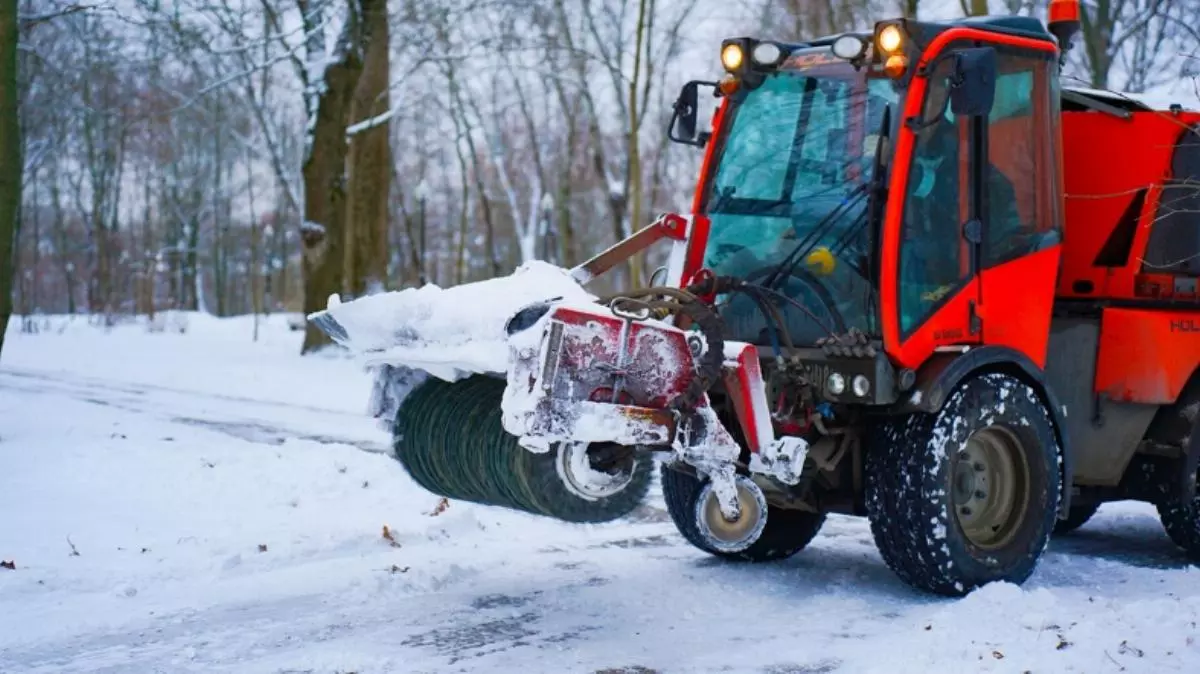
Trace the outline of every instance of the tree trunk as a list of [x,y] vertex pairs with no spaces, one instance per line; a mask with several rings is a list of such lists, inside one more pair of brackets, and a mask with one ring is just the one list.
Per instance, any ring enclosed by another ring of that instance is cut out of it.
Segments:
[[[352,135],[349,146],[349,193],[347,205],[344,289],[352,298],[383,290],[386,286],[389,253],[388,238],[388,199],[391,159],[388,122],[384,121]],[[364,61],[354,94],[351,110],[351,123],[358,123],[385,114],[390,108],[387,0],[362,0],[363,47]]]
[[970,16],[985,16],[989,14],[988,0],[960,0],[964,14]]
[[[627,165],[630,197],[629,224],[625,232],[627,236],[642,227],[643,191],[643,182],[639,136],[640,127],[639,108],[639,90],[646,23],[646,0],[640,0],[636,31],[633,76],[629,84],[629,140]],[[638,288],[642,282],[642,254],[638,253],[630,257],[628,263],[631,288]]]
[[[324,89],[318,98],[309,151],[302,168],[305,196],[302,236],[302,270],[304,277],[304,314],[324,309],[329,296],[340,293],[343,288],[343,278],[346,205],[346,133],[352,96],[363,68],[358,49],[358,3],[350,1],[348,9],[350,14],[331,61],[325,72]],[[308,322],[301,353],[310,353],[330,343],[329,337]]]
[[4,338],[12,312],[12,286],[15,273],[14,243],[19,229],[18,206],[21,196],[22,164],[17,94],[17,0],[0,0],[0,166],[8,167],[0,172],[0,353],[3,348]]

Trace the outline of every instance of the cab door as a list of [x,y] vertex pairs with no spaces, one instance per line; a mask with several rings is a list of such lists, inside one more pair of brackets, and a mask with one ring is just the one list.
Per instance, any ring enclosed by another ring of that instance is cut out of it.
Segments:
[[984,150],[976,178],[982,198],[982,245],[980,249],[980,303],[978,308],[984,344],[1008,347],[1025,355],[1040,367],[1044,365],[1061,253],[1062,199],[1060,156],[1058,69],[1054,54],[1036,50],[998,47],[995,101],[980,137]]
[[[889,214],[888,228],[897,231],[896,301],[892,312],[899,349],[888,349],[904,366],[917,368],[939,346],[978,344],[982,339],[976,309],[979,303],[978,246],[981,228],[975,218],[979,200],[973,180],[974,156],[978,153],[977,120],[953,115],[948,98],[956,62],[952,56],[940,60],[925,79],[924,92],[913,86],[909,96],[924,93],[917,101],[909,100],[900,134],[909,136],[907,174],[894,176],[890,192],[903,198]],[[905,171],[904,142],[898,144],[898,171]],[[952,55],[954,47],[944,52]]]
[[[959,28],[946,31],[921,60],[924,67],[911,82],[897,149],[897,173],[891,177],[889,206],[885,223],[884,256],[893,256],[893,278],[883,277],[885,349],[899,365],[916,369],[938,350],[988,344],[1012,347],[1043,364],[1058,263],[1060,196],[1057,157],[1057,106],[1055,48],[1052,42],[998,35],[974,29]],[[996,50],[997,86],[993,109],[987,116],[955,117],[948,99],[954,80],[957,50],[987,45]]]

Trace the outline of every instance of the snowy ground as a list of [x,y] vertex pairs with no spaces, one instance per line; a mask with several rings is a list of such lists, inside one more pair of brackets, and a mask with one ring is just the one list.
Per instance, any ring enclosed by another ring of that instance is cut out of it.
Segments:
[[[455,671],[582,672],[1141,672],[1200,671],[1200,577],[1165,539],[1151,509],[1133,504],[1111,504],[1076,535],[1055,542],[1036,575],[1024,588],[994,585],[959,601],[929,598],[906,588],[883,566],[862,520],[834,517],[810,549],[783,563],[752,568],[718,563],[685,545],[657,506],[619,524],[580,528],[455,502],[435,516],[437,499],[416,489],[384,451],[388,440],[363,413],[369,381],[346,359],[296,357],[299,336],[274,318],[257,344],[250,341],[250,322],[191,316],[188,334],[150,334],[134,325],[105,332],[79,321],[31,336],[11,331],[0,371],[0,559],[16,565],[0,571],[0,672],[416,672]],[[380,535],[387,524],[397,545]]]

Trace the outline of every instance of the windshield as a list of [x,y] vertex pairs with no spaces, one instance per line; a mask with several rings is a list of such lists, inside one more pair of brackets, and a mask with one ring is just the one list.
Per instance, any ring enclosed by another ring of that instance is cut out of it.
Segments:
[[[844,62],[802,70],[784,70],[768,76],[759,88],[735,94],[709,187],[705,211],[712,222],[703,264],[719,275],[731,275],[767,286],[803,305],[808,312],[784,301],[777,302],[789,335],[796,346],[809,345],[832,330],[841,333],[851,328],[877,334],[877,290],[871,281],[874,252],[872,228],[868,220],[868,191],[886,108],[898,99],[888,80],[868,79]],[[750,297],[739,295],[723,299],[721,314],[730,331],[727,338],[765,345],[770,337],[765,319]]]

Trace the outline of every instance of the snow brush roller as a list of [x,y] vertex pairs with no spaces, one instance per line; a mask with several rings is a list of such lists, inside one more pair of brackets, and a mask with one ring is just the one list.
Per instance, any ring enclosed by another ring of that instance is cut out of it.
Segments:
[[[421,488],[439,496],[580,523],[608,522],[629,514],[643,502],[652,479],[653,451],[698,467],[729,488],[720,490],[723,516],[737,517],[733,493],[733,464],[740,450],[708,405],[707,392],[722,376],[725,358],[721,322],[708,301],[718,293],[718,279],[710,278],[700,286],[647,288],[609,297],[592,296],[581,285],[616,259],[606,252],[571,271],[538,262],[528,262],[510,276],[444,289],[432,286],[370,296],[342,304],[332,299],[328,308],[308,318],[335,341],[363,355],[376,376],[370,412],[393,432],[394,457]],[[688,330],[673,325],[676,317],[689,322]]]
[[517,438],[504,430],[501,421],[501,404],[506,381],[486,375],[475,375],[453,383],[431,377],[405,397],[398,410],[393,431],[394,455],[417,484],[431,493],[451,499],[512,509],[575,523],[598,523],[622,517],[636,508],[645,497],[651,478],[652,460],[649,454],[622,446],[593,447],[580,443],[562,443],[538,453],[521,447]]

